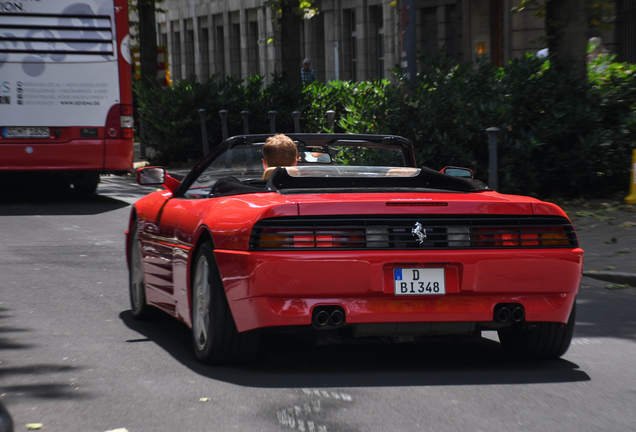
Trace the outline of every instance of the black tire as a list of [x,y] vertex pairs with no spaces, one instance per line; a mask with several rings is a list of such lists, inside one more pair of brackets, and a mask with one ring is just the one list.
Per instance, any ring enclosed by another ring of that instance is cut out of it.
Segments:
[[253,331],[239,333],[233,320],[214,258],[212,245],[207,241],[201,246],[196,255],[191,281],[192,305],[192,332],[194,352],[200,362],[212,364],[219,364],[237,362],[247,362],[253,360],[259,345],[259,331]]
[[131,238],[129,248],[129,289],[131,308],[131,312],[134,317],[141,320],[148,319],[151,314],[151,308],[146,301],[145,286],[141,252],[139,238],[139,230],[137,221],[135,219],[131,232]]
[[100,181],[100,177],[99,173],[95,172],[88,172],[76,176],[73,180],[73,187],[76,193],[84,195],[94,194],[96,192],[98,185]]
[[44,189],[45,193],[49,196],[58,198],[65,197],[70,193],[70,187],[71,183],[68,177],[63,174],[56,174],[54,173],[50,175],[44,175],[41,180],[44,182]]
[[573,305],[569,318],[566,324],[556,323],[529,323],[518,326],[506,328],[498,331],[499,339],[504,350],[510,355],[516,358],[523,359],[556,359],[563,355],[567,350],[571,342],[576,318],[576,301]]

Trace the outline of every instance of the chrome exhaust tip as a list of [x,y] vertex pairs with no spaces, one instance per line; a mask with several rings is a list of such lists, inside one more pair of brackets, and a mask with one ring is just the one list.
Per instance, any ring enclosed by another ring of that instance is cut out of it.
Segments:
[[520,322],[524,320],[525,316],[525,310],[520,305],[512,310],[511,317],[514,322]]
[[337,326],[343,323],[344,319],[344,314],[341,310],[337,309],[331,313],[330,318],[330,323],[333,325]]
[[329,321],[330,317],[329,313],[326,310],[322,310],[317,313],[316,314],[314,318],[314,322],[316,326],[321,327],[325,326]]
[[496,314],[496,317],[499,322],[506,322],[510,319],[511,315],[511,312],[509,308],[504,306],[500,308]]

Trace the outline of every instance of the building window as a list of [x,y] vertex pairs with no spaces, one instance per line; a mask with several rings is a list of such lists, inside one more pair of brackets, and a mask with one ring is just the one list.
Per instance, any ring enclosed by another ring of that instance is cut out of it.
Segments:
[[446,55],[452,59],[454,63],[458,63],[458,23],[457,8],[455,4],[446,6],[446,26],[445,45]]
[[382,5],[370,7],[370,20],[372,24],[371,34],[375,35],[374,40],[371,46],[371,64],[375,66],[375,76],[379,79],[384,79],[384,25]]
[[173,54],[172,56],[173,72],[174,80],[181,80],[181,45],[180,32],[178,31],[173,32],[172,49]]
[[232,24],[231,29],[232,34],[231,37],[231,70],[232,75],[238,78],[242,78],[241,61],[241,45],[240,24]]
[[356,16],[355,9],[344,9],[343,14],[343,59],[344,79],[349,79],[352,81],[357,81],[357,53],[356,47],[357,43],[356,24]]
[[619,54],[619,61],[632,63],[636,63],[636,0],[624,0],[620,3],[620,16],[622,17],[621,22],[618,23],[619,37],[619,42],[623,44],[621,51],[620,47],[615,48]]
[[356,21],[356,14],[353,8],[350,13],[350,27],[351,31],[350,34],[350,46],[351,68],[351,77],[352,81],[357,82],[357,44]]
[[202,78],[206,78],[210,76],[209,59],[209,39],[208,28],[204,27],[205,28],[201,28],[200,35],[200,48],[201,70],[201,74]]
[[[429,61],[433,59],[438,50],[437,10],[437,8],[420,8],[417,32],[418,36],[417,45],[417,49],[418,53],[422,53],[425,59]],[[421,61],[417,61],[419,65],[418,69],[420,72],[424,70],[425,66]]]
[[423,8],[421,14],[421,27],[419,49],[429,55],[435,54],[437,51],[437,8]]
[[259,58],[258,35],[258,21],[250,21],[248,24],[248,50],[249,72],[250,75],[259,75]]
[[225,67],[224,36],[224,31],[223,26],[216,26],[215,51],[215,56],[216,72],[220,74],[222,78],[225,77],[226,71]]
[[187,30],[186,33],[186,77],[191,78],[195,73],[195,67],[194,69],[195,64],[194,45],[194,30]]

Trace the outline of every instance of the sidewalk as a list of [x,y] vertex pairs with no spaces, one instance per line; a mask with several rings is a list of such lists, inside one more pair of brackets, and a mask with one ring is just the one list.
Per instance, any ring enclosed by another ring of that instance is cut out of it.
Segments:
[[614,199],[588,201],[559,203],[571,219],[576,229],[581,248],[585,250],[584,267],[584,276],[607,282],[613,285],[628,285],[636,288],[636,207],[623,204],[622,200]]

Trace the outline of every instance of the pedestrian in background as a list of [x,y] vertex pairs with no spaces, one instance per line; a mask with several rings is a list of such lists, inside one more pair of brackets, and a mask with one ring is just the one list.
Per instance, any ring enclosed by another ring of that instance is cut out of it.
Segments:
[[313,69],[310,69],[310,61],[307,57],[303,62],[303,67],[301,70],[301,81],[306,84],[308,84],[317,80],[315,73]]

